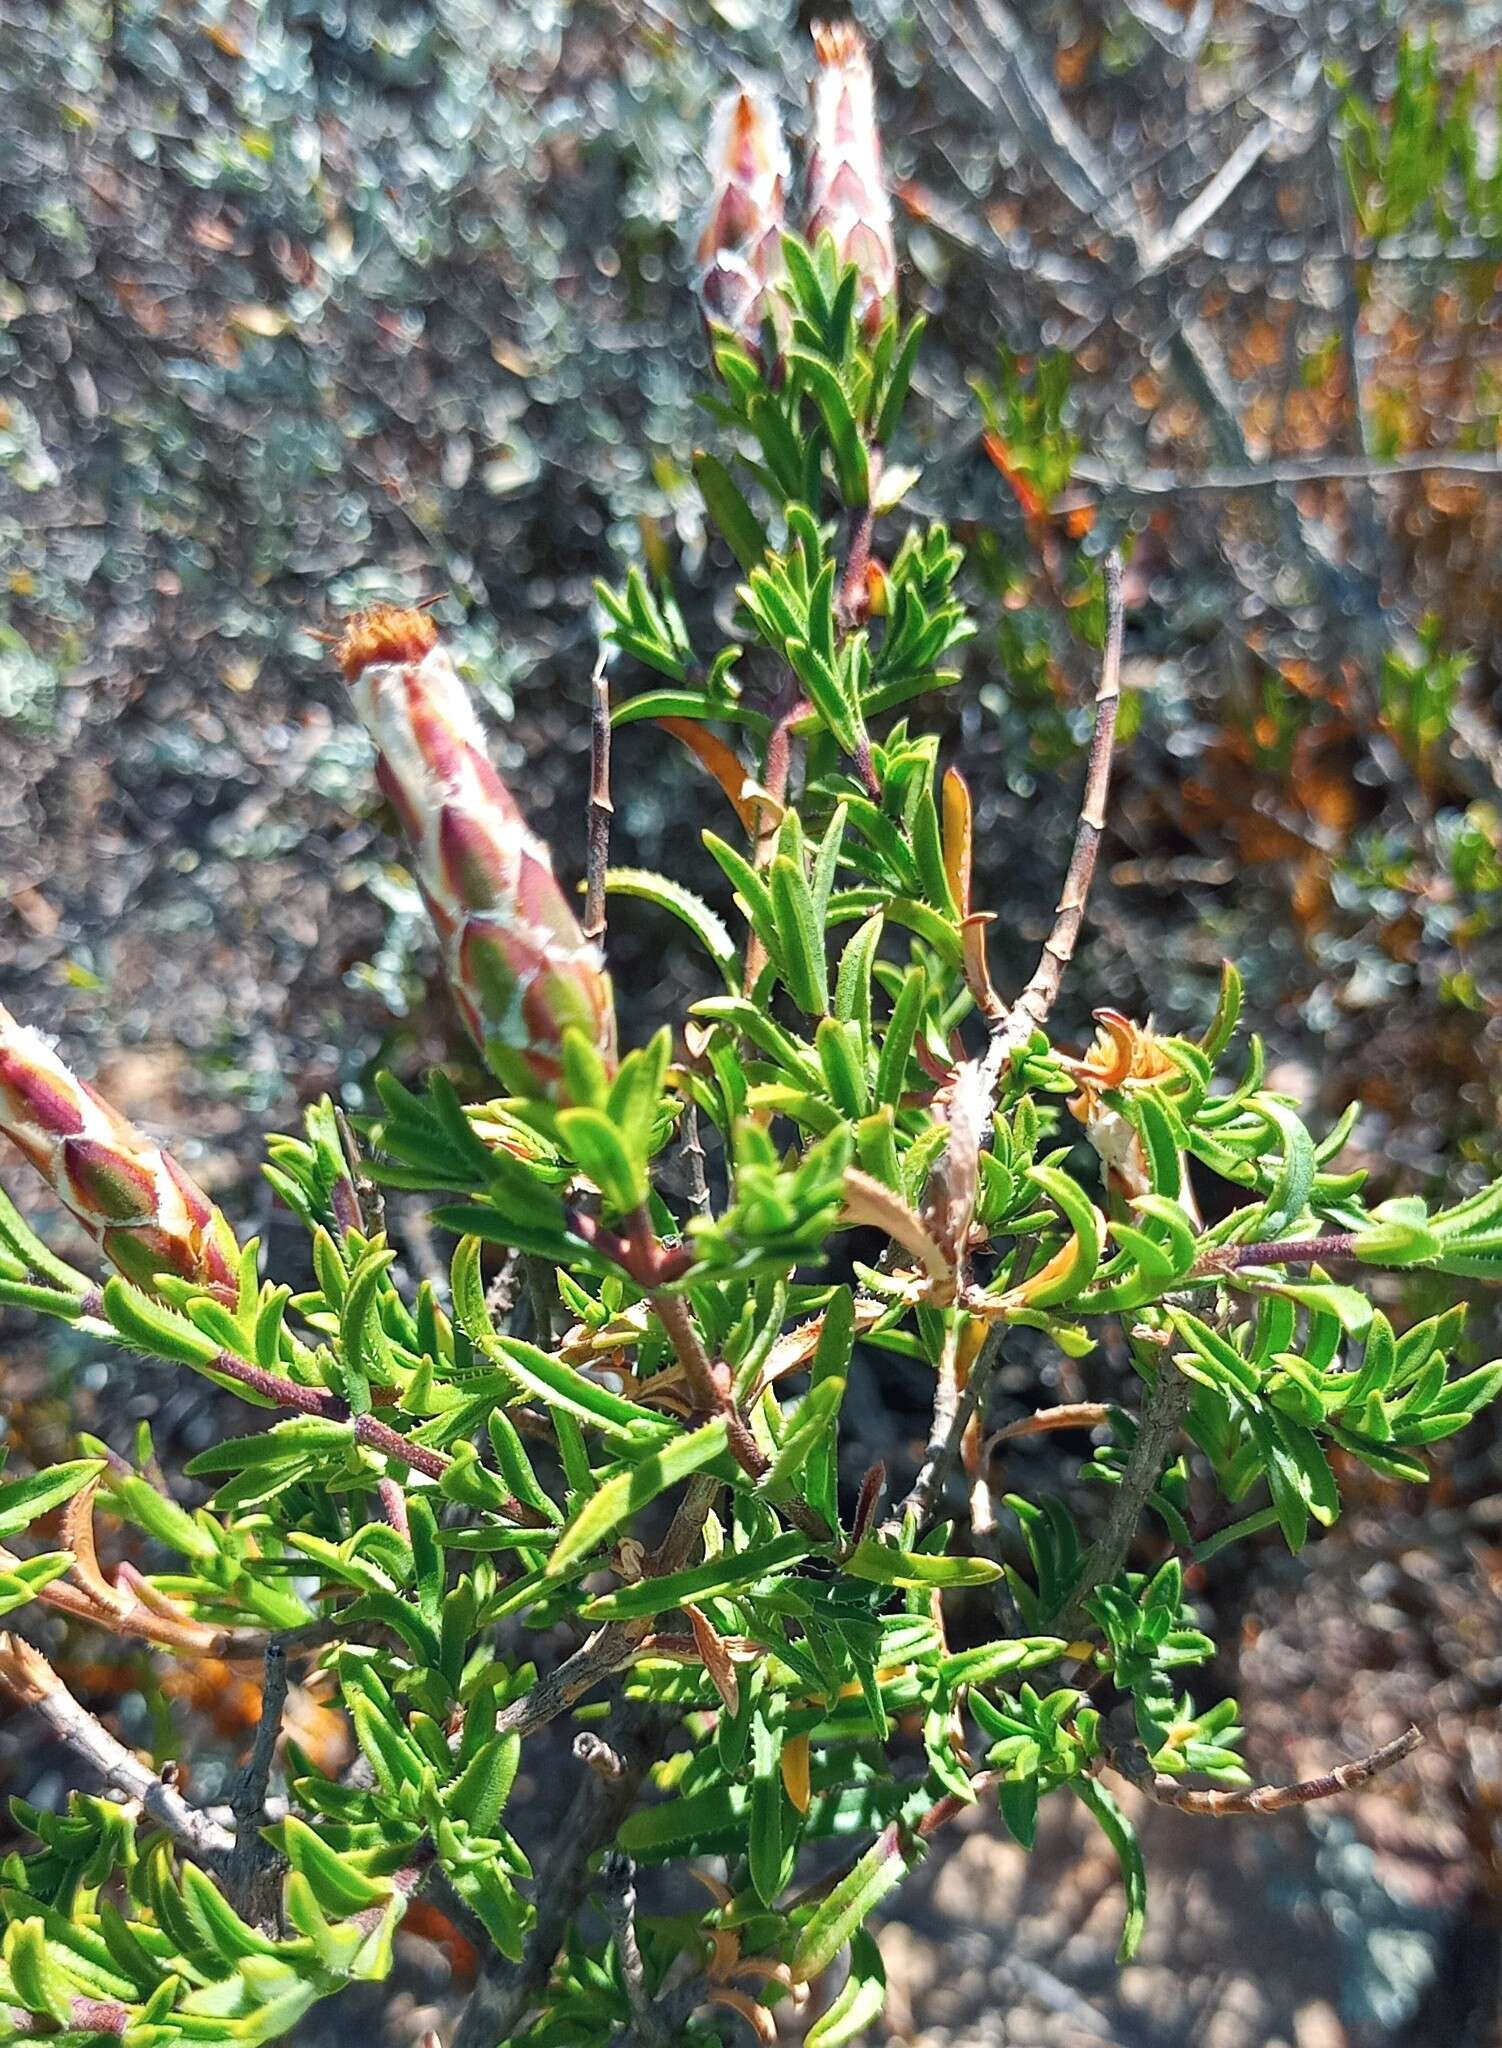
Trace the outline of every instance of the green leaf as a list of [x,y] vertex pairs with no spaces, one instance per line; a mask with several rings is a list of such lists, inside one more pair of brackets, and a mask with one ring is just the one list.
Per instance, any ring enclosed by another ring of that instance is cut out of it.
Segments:
[[643,900],[671,913],[687,926],[714,962],[728,986],[732,986],[737,953],[729,932],[717,914],[694,892],[667,877],[639,868],[617,868],[607,870],[605,881],[607,893]]
[[846,506],[854,508],[864,507],[869,501],[870,491],[867,453],[855,420],[848,396],[836,372],[826,361],[806,350],[793,346],[784,353],[790,375],[800,381],[813,397],[829,434],[839,491]]
[[521,1739],[512,1733],[493,1737],[478,1750],[444,1798],[445,1809],[468,1824],[476,1834],[491,1835],[509,1797],[520,1761]]
[[913,965],[905,976],[882,1040],[876,1079],[876,1098],[879,1103],[897,1106],[906,1082],[907,1070],[926,995],[927,978],[921,966]]
[[841,2048],[880,2019],[886,2003],[886,1979],[880,1951],[873,1937],[862,1928],[851,1939],[849,1975],[836,1998],[806,2034],[804,2048]]
[[1283,1140],[1281,1163],[1255,1226],[1254,1235],[1262,1239],[1274,1239],[1291,1228],[1307,1209],[1317,1167],[1313,1142],[1306,1127],[1294,1111],[1273,1098],[1264,1096],[1257,1101],[1258,1114],[1276,1127]]
[[363,1255],[350,1280],[340,1315],[340,1340],[336,1356],[342,1389],[355,1416],[370,1412],[370,1379],[387,1377],[385,1365],[389,1353],[383,1351],[376,1314],[378,1296],[383,1278],[397,1256],[393,1250],[375,1249]]
[[878,1584],[921,1587],[972,1587],[991,1583],[1002,1576],[1002,1568],[986,1559],[974,1557],[955,1557],[903,1550],[876,1537],[865,1537],[846,1560],[845,1570],[854,1576]]
[[789,1425],[772,1465],[757,1485],[757,1493],[774,1502],[786,1499],[805,1463],[816,1449],[833,1435],[846,1385],[843,1378],[830,1376],[811,1387]]
[[[110,1324],[129,1344],[151,1356],[158,1356],[201,1369],[211,1365],[221,1348],[190,1322],[120,1278],[113,1277],[104,1283],[103,1307]],[[274,1407],[276,1403],[258,1397],[245,1390],[242,1397],[256,1405]]]
[[293,1868],[303,1875],[324,1911],[344,1918],[385,1902],[391,1895],[391,1885],[376,1883],[356,1871],[348,1859],[327,1846],[319,1835],[294,1815],[289,1815],[280,1825],[281,1846]]
[[748,574],[768,553],[768,540],[764,529],[724,464],[712,454],[700,450],[693,455],[693,471],[709,516],[722,535],[742,570]]
[[918,314],[910,323],[904,334],[888,378],[887,387],[873,428],[873,439],[877,446],[884,446],[890,442],[904,407],[918,351],[926,325],[925,316]]
[[738,851],[710,830],[701,834],[703,844],[731,882],[749,923],[775,962],[780,959],[777,923],[771,895],[765,880]]
[[794,1983],[805,1983],[819,1974],[852,1938],[876,1906],[905,1878],[910,1867],[898,1828],[889,1827],[818,1906],[801,1931],[791,1962]]
[[547,1576],[556,1577],[600,1546],[622,1523],[676,1483],[715,1460],[725,1449],[727,1431],[724,1418],[717,1418],[697,1430],[678,1437],[628,1470],[619,1473],[604,1483],[562,1533],[546,1567]]
[[0,1539],[8,1538],[27,1529],[36,1519],[70,1499],[106,1468],[104,1459],[84,1458],[63,1463],[31,1476],[0,1485]]
[[1027,1293],[1027,1305],[1032,1308],[1051,1307],[1068,1301],[1088,1285],[1099,1265],[1103,1219],[1093,1203],[1067,1174],[1047,1166],[1029,1167],[1026,1177],[1052,1199],[1063,1213],[1074,1234],[1074,1251],[1067,1267],[1046,1284]]
[[1107,1791],[1094,1779],[1086,1777],[1072,1781],[1071,1788],[1099,1824],[1117,1855],[1126,1895],[1126,1915],[1117,1956],[1118,1963],[1125,1964],[1135,1956],[1145,1928],[1146,1912],[1146,1874],[1135,1830]]
[[785,1800],[780,1768],[781,1735],[759,1707],[752,1720],[752,1782],[748,1817],[747,1860],[754,1890],[764,1906],[772,1906],[784,1882],[787,1859],[783,1827]]
[[631,1155],[620,1131],[604,1112],[589,1108],[570,1108],[557,1112],[558,1133],[583,1172],[594,1182],[610,1207],[627,1214],[645,1202],[647,1191],[646,1160]]
[[589,1621],[612,1621],[650,1616],[689,1601],[698,1602],[710,1597],[734,1594],[801,1561],[811,1551],[808,1539],[792,1531],[743,1551],[726,1550],[699,1565],[657,1578],[649,1578],[588,1602],[580,1612]]
[[794,1001],[807,1015],[824,1016],[830,1008],[824,933],[803,868],[783,854],[773,860],[770,871],[770,894],[777,931],[784,980]]
[[623,1398],[546,1352],[521,1340],[496,1333],[486,1336],[480,1348],[524,1394],[541,1399],[545,1405],[560,1405],[581,1420],[617,1438],[635,1441],[672,1432],[673,1424],[661,1414]]

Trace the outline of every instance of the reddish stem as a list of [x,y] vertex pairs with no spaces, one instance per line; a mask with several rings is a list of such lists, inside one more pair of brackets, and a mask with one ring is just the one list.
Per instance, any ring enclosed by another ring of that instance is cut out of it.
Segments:
[[1197,1260],[1189,1277],[1196,1278],[1248,1268],[1281,1265],[1308,1265],[1333,1260],[1349,1259],[1355,1255],[1356,1233],[1328,1233],[1309,1239],[1251,1245],[1231,1244],[1212,1248]]

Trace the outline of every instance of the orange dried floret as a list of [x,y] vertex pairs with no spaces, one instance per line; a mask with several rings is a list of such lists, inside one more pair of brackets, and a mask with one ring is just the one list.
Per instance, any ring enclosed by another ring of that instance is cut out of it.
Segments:
[[346,625],[335,656],[347,680],[352,682],[373,663],[397,663],[421,660],[436,644],[439,630],[431,617],[422,611],[383,602],[353,616]]

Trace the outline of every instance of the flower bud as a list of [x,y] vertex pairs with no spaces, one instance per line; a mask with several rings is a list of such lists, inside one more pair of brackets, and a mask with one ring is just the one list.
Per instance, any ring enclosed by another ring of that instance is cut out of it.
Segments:
[[890,204],[883,174],[873,78],[864,42],[854,23],[815,24],[813,34],[819,66],[813,94],[813,135],[807,171],[807,239],[814,245],[825,232],[831,234],[840,264],[857,267],[857,316],[866,334],[873,335],[896,301],[896,259]]
[[771,101],[757,89],[743,89],[723,98],[716,111],[707,152],[712,179],[712,194],[708,216],[699,243],[700,295],[707,319],[731,330],[753,353],[760,353],[764,319],[774,304],[769,292],[783,274],[782,240],[788,160],[778,115]]
[[0,1130],[15,1143],[123,1276],[150,1291],[158,1274],[173,1274],[232,1301],[237,1293],[238,1247],[226,1219],[182,1167],[69,1071],[39,1033],[22,1026],[0,1006]]
[[494,1072],[515,1093],[531,1097],[553,1096],[560,1078],[562,1041],[568,1027],[580,1028],[613,1068],[616,1028],[610,987],[597,948],[586,941],[554,877],[547,848],[533,834],[489,761],[473,707],[430,618],[421,612],[382,605],[351,620],[337,653],[357,711],[376,745],[378,783],[397,813],[410,849],[415,875],[441,942],[446,972],[465,1022]]

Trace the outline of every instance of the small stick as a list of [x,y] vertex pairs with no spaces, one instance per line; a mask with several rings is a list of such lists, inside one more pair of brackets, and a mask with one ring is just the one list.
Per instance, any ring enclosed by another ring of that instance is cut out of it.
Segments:
[[646,1983],[645,1967],[639,1944],[635,1920],[636,1905],[635,1870],[629,1855],[614,1849],[605,1855],[601,1868],[602,1898],[638,2039],[648,2048],[670,2048],[669,2038],[661,2024]]
[[618,1752],[604,1739],[589,1730],[579,1732],[574,1739],[573,1750],[576,1758],[599,1776],[607,1780],[619,1779],[625,1774],[627,1766]]
[[1194,1816],[1218,1818],[1274,1814],[1293,1807],[1311,1804],[1362,1786],[1412,1753],[1425,1739],[1416,1725],[1410,1725],[1402,1734],[1368,1754],[1338,1766],[1320,1775],[1285,1786],[1268,1785],[1231,1789],[1197,1789],[1185,1787],[1175,1777],[1154,1773],[1140,1745],[1127,1745],[1111,1752],[1111,1762],[1131,1782],[1155,1802]]
[[235,1822],[235,1836],[226,1877],[233,1899],[259,1921],[276,1902],[257,1896],[278,1860],[259,1836],[267,1817],[265,1800],[289,1688],[289,1675],[286,1639],[274,1634],[266,1642],[263,1661],[263,1690],[251,1758],[232,1790],[229,1803]]
[[702,1218],[711,1214],[711,1196],[707,1178],[706,1161],[700,1131],[697,1105],[691,1098],[686,1102],[682,1126],[682,1151],[687,1164],[689,1180],[688,1202],[691,1213]]
[[613,806],[611,795],[611,728],[609,686],[604,649],[600,650],[591,681],[591,781],[588,816],[586,901],[582,929],[585,939],[603,945],[607,924],[606,884]]
[[985,1343],[970,1368],[969,1377],[962,1391],[958,1388],[953,1351],[962,1318],[957,1317],[941,1363],[929,1439],[923,1463],[913,1485],[898,1511],[883,1526],[894,1533],[910,1512],[916,1512],[921,1527],[933,1518],[969,1422],[980,1410],[1006,1326],[997,1322],[988,1329]]
[[1147,1500],[1157,1485],[1190,1403],[1194,1386],[1165,1354],[1159,1358],[1156,1374],[1144,1402],[1133,1447],[1119,1484],[1112,1491],[1105,1524],[1085,1560],[1079,1579],[1059,1619],[1059,1633],[1070,1635],[1083,1619],[1083,1603],[1096,1586],[1115,1577],[1123,1565]]
[[189,1805],[183,1796],[116,1738],[72,1695],[44,1656],[25,1640],[9,1632],[0,1632],[0,1691],[20,1706],[34,1708],[64,1745],[91,1766],[109,1787],[138,1802],[149,1817],[165,1828],[201,1863],[212,1869],[222,1869],[234,1848],[234,1837],[208,1814]]
[[[405,1465],[428,1478],[440,1479],[451,1461],[447,1454],[411,1441],[370,1413],[353,1416],[345,1402],[328,1390],[306,1386],[222,1350],[206,1368],[278,1405],[333,1421],[349,1422],[356,1441]],[[526,1504],[512,1499],[507,1502],[506,1512],[511,1519],[528,1526],[545,1527],[545,1518]]]
[[[685,1300],[663,1291],[652,1291],[648,1297],[672,1344],[697,1411],[707,1418],[724,1418],[727,1434],[727,1446],[738,1465],[755,1481],[764,1477],[771,1464],[736,1405],[726,1367],[712,1364]],[[656,1246],[655,1233],[645,1207],[629,1218],[626,1244],[641,1264],[651,1265]],[[831,1533],[817,1513],[796,1497],[779,1504],[784,1516],[817,1543],[828,1542]]]
[[1075,843],[1051,929],[1034,973],[1017,1001],[997,1024],[982,1069],[993,1093],[1007,1060],[1047,1021],[1077,943],[1105,826],[1115,732],[1119,708],[1124,621],[1121,559],[1114,548],[1105,559],[1107,632],[1095,702],[1095,718]]

